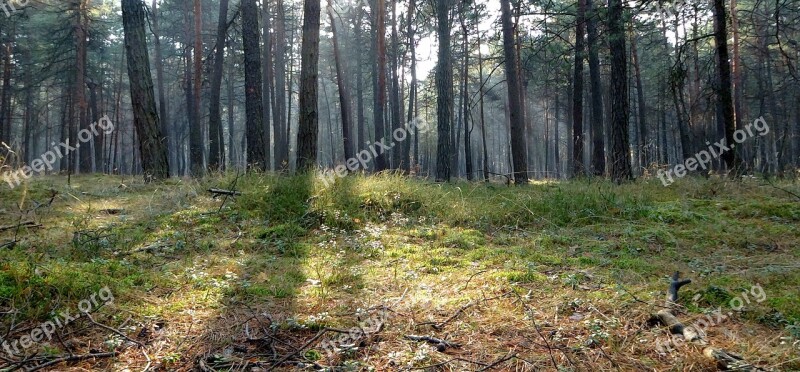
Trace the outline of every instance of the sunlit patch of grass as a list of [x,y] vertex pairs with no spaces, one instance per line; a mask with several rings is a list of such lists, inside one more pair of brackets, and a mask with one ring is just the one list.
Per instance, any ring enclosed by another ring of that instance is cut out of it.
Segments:
[[[503,356],[493,352],[543,331],[562,350],[572,350],[582,364],[608,360],[587,342],[597,342],[617,361],[636,359],[653,369],[673,367],[652,351],[652,340],[631,343],[606,321],[617,319],[628,329],[640,329],[653,309],[644,303],[661,304],[669,273],[679,270],[695,281],[680,293],[690,319],[727,303],[756,282],[764,286],[767,300],[752,304],[725,327],[735,334],[740,326],[767,340],[762,327],[769,323],[773,331],[799,320],[797,260],[800,256],[800,232],[795,228],[797,206],[783,193],[745,182],[685,179],[668,188],[647,180],[620,186],[598,181],[550,182],[520,187],[463,183],[435,184],[391,174],[347,177],[326,188],[318,179],[261,174],[239,177],[236,188],[244,195],[223,202],[203,193],[209,187],[229,188],[236,175],[225,174],[200,180],[174,179],[161,184],[146,184],[138,179],[75,176],[71,189],[60,178],[45,178],[30,183],[27,190],[0,191],[1,209],[13,212],[12,202],[47,201],[49,187],[61,192],[51,209],[42,210],[43,231],[25,232],[18,246],[0,254],[0,302],[15,305],[33,323],[55,308],[68,306],[108,284],[116,295],[113,322],[164,320],[169,328],[184,327],[163,339],[165,350],[153,358],[181,366],[195,355],[219,352],[224,345],[209,341],[208,334],[224,330],[221,340],[235,340],[243,334],[242,320],[260,313],[272,314],[279,328],[299,340],[322,325],[348,327],[358,324],[353,313],[382,303],[405,315],[390,320],[382,341],[370,351],[371,358],[385,362],[392,351],[424,348],[397,335],[428,332],[466,342],[465,353],[488,363]],[[746,336],[742,349],[776,362],[780,353],[763,353]],[[76,245],[72,240],[77,232],[97,231],[107,236]],[[421,366],[440,361],[435,353],[413,362],[414,352],[395,358]],[[473,302],[440,331],[420,326],[419,322],[441,322]],[[98,212],[104,208],[123,208],[126,213],[112,216]],[[480,301],[510,291],[519,294],[485,302]],[[322,312],[331,314],[329,320],[308,321]],[[649,338],[660,330],[647,330],[636,337]],[[547,355],[547,350],[536,349],[528,357]],[[348,357],[369,365],[357,352]],[[194,336],[197,343],[177,345]],[[174,360],[174,355],[191,355],[184,360]],[[293,328],[287,319],[307,328]],[[540,328],[533,329],[531,315]]]

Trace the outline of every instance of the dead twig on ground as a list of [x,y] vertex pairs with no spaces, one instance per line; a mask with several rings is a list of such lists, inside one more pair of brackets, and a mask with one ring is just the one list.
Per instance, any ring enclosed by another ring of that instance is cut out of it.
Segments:
[[426,342],[431,344],[436,345],[438,351],[443,352],[450,348],[460,348],[462,345],[455,343],[432,337],[428,336],[406,335],[403,337],[411,341],[422,342]]
[[65,362],[69,362],[80,361],[88,359],[105,358],[116,357],[120,352],[114,351],[115,352],[98,353],[94,353],[79,355],[73,355],[57,358],[31,368],[27,369],[26,368],[26,372],[31,372],[44,369],[49,367],[55,365]]

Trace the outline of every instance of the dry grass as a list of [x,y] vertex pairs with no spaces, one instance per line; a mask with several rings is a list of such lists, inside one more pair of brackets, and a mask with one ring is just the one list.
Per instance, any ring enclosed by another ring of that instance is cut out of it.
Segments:
[[[0,191],[5,225],[32,218],[45,226],[40,230],[0,233],[0,240],[18,238],[16,248],[0,253],[2,311],[16,311],[14,323],[5,314],[2,326],[13,329],[6,339],[18,339],[24,329],[47,319],[51,310],[70,308],[105,284],[113,289],[116,300],[93,316],[147,345],[144,350],[122,345],[120,357],[58,366],[57,370],[211,370],[263,370],[294,353],[280,369],[326,366],[336,370],[411,370],[458,371],[486,369],[516,371],[551,370],[576,371],[602,370],[697,371],[716,368],[702,354],[703,345],[678,345],[673,352],[659,353],[656,339],[666,340],[668,332],[647,322],[663,303],[667,275],[678,269],[695,280],[680,296],[686,308],[679,318],[690,324],[755,284],[762,284],[767,297],[708,329],[707,343],[741,355],[757,365],[778,370],[800,369],[799,350],[786,342],[786,326],[800,319],[798,256],[800,208],[790,195],[754,181],[685,180],[668,189],[653,181],[615,187],[601,182],[546,183],[515,190],[496,185],[436,185],[392,176],[348,178],[328,190],[303,178],[248,177],[237,181],[245,195],[222,204],[202,191],[210,186],[228,188],[234,175],[200,181],[176,180],[158,186],[110,177],[77,177],[69,188],[58,178],[40,179],[23,189]],[[112,349],[122,343],[120,337],[79,320],[63,330],[65,340],[38,344],[39,357]],[[391,314],[381,331],[359,339],[360,345],[328,356],[320,345],[339,336],[329,330],[299,353],[298,348],[326,329],[350,329],[378,316],[380,308]],[[428,335],[461,345],[441,352],[433,345],[407,340],[406,335]],[[59,192],[52,206],[24,213],[47,198],[50,188]],[[98,233],[99,240],[75,245],[75,233]],[[119,216],[100,212],[110,208],[125,209]]]

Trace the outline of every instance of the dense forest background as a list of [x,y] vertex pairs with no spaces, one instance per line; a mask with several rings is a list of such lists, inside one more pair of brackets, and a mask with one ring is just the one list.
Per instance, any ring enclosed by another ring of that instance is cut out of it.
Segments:
[[[145,5],[145,32],[159,122],[159,137],[167,149],[169,174],[179,176],[251,166],[264,170],[295,170],[303,144],[313,140],[313,159],[319,166],[333,168],[410,122],[424,123],[433,130],[413,130],[391,150],[368,163],[369,171],[396,169],[433,178],[563,178],[586,174],[628,177],[652,174],[668,165],[679,164],[762,116],[770,128],[769,134],[750,139],[730,155],[714,160],[713,169],[782,175],[797,167],[800,153],[800,89],[797,72],[800,4],[789,0],[764,1],[730,0],[680,2],[514,1],[453,0],[447,1],[306,1],[321,23],[318,44],[308,46],[318,58],[316,70],[308,72],[317,87],[313,95],[303,83],[304,37],[314,41],[313,27],[304,28],[304,4],[294,0],[235,1],[155,0]],[[13,168],[28,164],[58,143],[76,143],[77,132],[106,116],[116,125],[113,132],[92,137],[91,143],[62,158],[50,172],[142,174],[140,134],[135,130],[120,3],[106,0],[35,1],[7,3],[0,17],[2,84],[0,91],[0,142],[4,143],[5,165]],[[301,131],[304,97],[315,107],[313,126]]]

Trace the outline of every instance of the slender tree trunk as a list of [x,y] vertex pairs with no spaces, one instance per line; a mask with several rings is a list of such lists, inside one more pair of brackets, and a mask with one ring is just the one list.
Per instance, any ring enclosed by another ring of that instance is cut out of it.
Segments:
[[731,67],[733,90],[734,117],[736,129],[743,129],[742,120],[744,115],[742,107],[743,95],[740,49],[740,42],[739,27],[737,7],[737,0],[731,0],[730,5],[730,14],[733,39],[733,54],[731,62]]
[[266,143],[268,150],[266,150],[266,155],[268,159],[267,169],[276,170],[280,165],[272,164],[277,156],[277,138],[279,134],[277,132],[270,123],[274,117],[270,109],[274,110],[275,104],[274,81],[273,48],[272,26],[270,18],[269,5],[269,1],[262,1],[262,37],[264,41],[263,62],[262,71],[263,95],[262,100],[264,129],[267,136],[272,139],[272,143]]
[[[1,46],[3,54],[2,96],[0,96],[0,142],[10,144],[11,140],[11,115],[13,108],[11,104],[12,96],[11,79],[13,67],[12,58],[15,33],[15,28],[12,26],[12,31],[7,42]],[[5,146],[0,146],[1,151],[5,150]],[[0,151],[0,156],[5,154]]]
[[469,31],[467,26],[465,13],[467,4],[465,0],[461,16],[461,23],[463,35],[464,64],[463,69],[462,103],[463,109],[464,131],[465,165],[467,180],[472,181],[474,176],[474,172],[472,159],[471,136],[471,131],[469,123],[470,111],[468,82],[469,68]]
[[576,35],[573,82],[572,123],[572,141],[573,145],[572,160],[572,177],[580,177],[586,174],[584,165],[583,120],[584,60],[585,10],[585,0],[579,0],[578,13],[576,21]]
[[[725,138],[728,145],[735,145],[734,134],[736,130],[736,125],[734,117],[734,108],[732,100],[732,90],[731,69],[728,52],[727,39],[726,13],[724,0],[713,0],[714,10],[714,16],[715,40],[717,56],[717,71],[720,85],[717,97],[722,113],[719,118],[720,121],[719,126],[725,128]],[[732,175],[736,175],[740,170],[740,165],[739,150],[733,148],[721,155]]]
[[561,178],[561,163],[560,140],[560,113],[561,115],[560,109],[561,103],[560,98],[560,94],[557,93],[555,99],[555,116],[554,139],[555,143],[554,150],[554,159],[556,176],[557,180]]
[[[400,100],[401,92],[399,73],[399,62],[400,58],[399,41],[397,24],[398,20],[397,13],[397,6],[398,0],[392,0],[392,32],[391,37],[392,49],[391,66],[390,103],[392,123],[391,127],[392,131],[389,137],[394,141],[394,134],[398,131],[402,130],[402,113]],[[392,169],[401,169],[406,166],[403,163],[404,156],[403,151],[405,147],[403,143],[395,143],[396,145],[392,150]]]
[[[94,153],[92,159],[92,165],[91,170],[93,173],[98,172],[98,170],[102,171],[104,161],[103,156],[103,149],[104,131],[100,131],[98,130],[96,135],[92,138],[92,148]],[[90,94],[90,99],[89,101],[92,115],[91,116],[92,123],[98,123],[102,116],[99,110],[98,93],[99,86],[91,81],[87,83]]]
[[[238,168],[240,164],[240,157],[241,151],[237,151],[235,143],[236,127],[234,119],[235,100],[234,89],[235,63],[229,59],[227,75],[227,88],[226,86],[227,93],[228,147],[228,157],[230,167],[234,167]],[[227,49],[231,50],[230,40],[226,40]]]
[[516,62],[517,58],[515,47],[514,32],[511,16],[511,8],[509,0],[501,0],[503,36],[503,44],[505,60],[507,86],[508,86],[511,145],[511,149],[514,171],[514,176],[515,184],[520,185],[528,184],[526,139],[524,135],[525,131],[525,119],[523,113],[523,109],[524,103],[522,97],[519,79],[519,73]]
[[[75,101],[78,105],[78,127],[82,130],[84,129],[89,130],[87,117],[88,105],[86,98],[86,79],[87,39],[87,27],[84,20],[87,9],[86,0],[80,0],[75,3],[77,7],[75,10],[75,23],[76,59],[75,63],[76,77],[74,88]],[[79,152],[79,170],[83,173],[87,173],[91,172],[91,161],[93,154],[90,147],[87,142]],[[80,145],[80,142],[74,137],[74,145]]]
[[159,119],[155,101],[153,85],[146,42],[144,4],[139,0],[122,0],[123,26],[128,65],[128,72],[135,127],[136,131],[139,135],[139,145],[142,168],[147,178],[162,179],[169,177],[169,168],[166,147],[162,140],[163,136],[160,132]]
[[245,86],[246,123],[247,149],[247,159],[248,167],[260,170],[266,170],[267,164],[265,134],[263,119],[261,69],[260,45],[259,41],[260,35],[258,23],[258,11],[255,0],[243,0],[241,5],[242,27],[242,34],[244,54]]
[[328,13],[332,28],[332,35],[334,50],[334,57],[336,68],[337,83],[340,101],[341,118],[342,126],[342,135],[345,161],[354,158],[354,150],[351,133],[352,123],[351,117],[350,96],[348,90],[348,85],[346,79],[345,72],[341,58],[341,52],[339,47],[338,30],[334,16],[334,11],[332,5],[331,0],[328,0]]
[[484,98],[485,94],[483,66],[483,58],[481,48],[482,45],[480,32],[478,32],[478,66],[479,70],[480,94],[479,102],[480,108],[482,140],[483,160],[483,177],[485,182],[489,182],[489,161],[487,145],[485,119],[486,119],[485,112]]
[[[385,0],[376,0],[373,7],[375,32],[374,41],[374,77],[375,84],[373,117],[374,115],[375,142],[384,141],[386,94],[386,74],[385,21]],[[375,172],[381,172],[387,168],[385,153],[381,152],[375,157]]]
[[598,45],[596,25],[597,13],[591,0],[586,0],[586,25],[587,31],[589,70],[590,74],[592,122],[590,127],[591,131],[593,147],[592,158],[592,168],[595,176],[604,176],[606,168],[605,157],[604,125],[605,121],[603,110],[603,95],[600,74],[600,65],[598,53]]
[[190,139],[190,171],[193,176],[200,176],[204,173],[203,162],[203,133],[201,125],[202,121],[201,107],[202,77],[202,58],[203,54],[202,33],[202,11],[201,0],[194,0],[193,15],[194,26],[193,39],[193,92],[192,99],[193,101],[191,115],[193,119],[193,124],[189,127]]
[[437,32],[439,40],[438,61],[436,72],[437,100],[437,125],[438,131],[436,174],[436,180],[440,182],[449,182],[451,178],[451,126],[453,91],[452,60],[450,25],[450,0],[440,0],[436,2],[437,25]]
[[276,138],[275,139],[275,161],[277,169],[286,170],[289,168],[289,151],[290,143],[289,134],[291,129],[287,117],[287,74],[286,55],[288,47],[286,39],[285,24],[286,21],[283,0],[276,0],[275,36],[276,41],[275,46],[274,60],[275,76],[275,106],[273,109],[273,125]]
[[152,0],[151,12],[152,14],[152,27],[154,46],[154,62],[156,69],[156,82],[158,90],[158,94],[159,114],[161,126],[161,131],[164,136],[163,141],[168,150],[168,155],[171,165],[174,160],[174,154],[176,150],[175,141],[172,137],[170,127],[170,123],[167,106],[166,93],[164,85],[164,65],[161,44],[161,37],[159,23],[161,18],[157,2],[157,0]]
[[627,63],[625,29],[622,0],[609,0],[609,34],[611,53],[611,98],[612,102],[611,119],[611,130],[612,134],[611,141],[611,174],[614,181],[619,182],[632,178],[631,163],[629,152],[629,105]]
[[318,124],[319,117],[318,106],[318,69],[319,53],[320,7],[320,0],[304,0],[303,32],[302,37],[300,90],[299,107],[299,121],[298,144],[297,169],[301,171],[309,170],[316,165]]
[[647,128],[646,113],[646,105],[640,67],[636,36],[633,32],[632,25],[629,28],[631,36],[631,52],[633,60],[633,64],[636,83],[637,96],[638,116],[640,147],[639,151],[641,154],[640,166],[647,168],[649,160],[647,140],[649,136]]
[[212,75],[209,108],[210,113],[209,118],[209,144],[210,148],[209,159],[209,170],[215,171],[220,169],[221,163],[222,144],[221,129],[222,125],[221,112],[221,88],[224,64],[225,45],[225,41],[227,37],[227,22],[228,0],[220,0],[220,6],[213,71]]
[[[409,39],[409,46],[411,62],[410,70],[411,80],[409,87],[409,101],[407,119],[407,123],[412,123],[415,118],[415,113],[417,109],[417,67],[416,63],[417,59],[416,55],[415,24],[416,0],[409,0],[407,35]],[[411,141],[407,139],[404,143],[405,145],[404,156],[405,154],[404,163],[406,165],[404,169],[407,173],[419,163],[419,153],[418,149],[419,141],[419,132],[415,125],[413,131],[414,141],[414,153],[413,157],[414,165],[411,164],[411,150],[410,152]]]
[[360,152],[366,142],[365,123],[366,121],[365,114],[363,66],[364,43],[362,22],[364,14],[363,8],[359,8],[355,17],[355,38],[357,54],[355,57],[356,64],[357,116],[357,131],[358,137],[355,141],[355,148],[357,152]]

